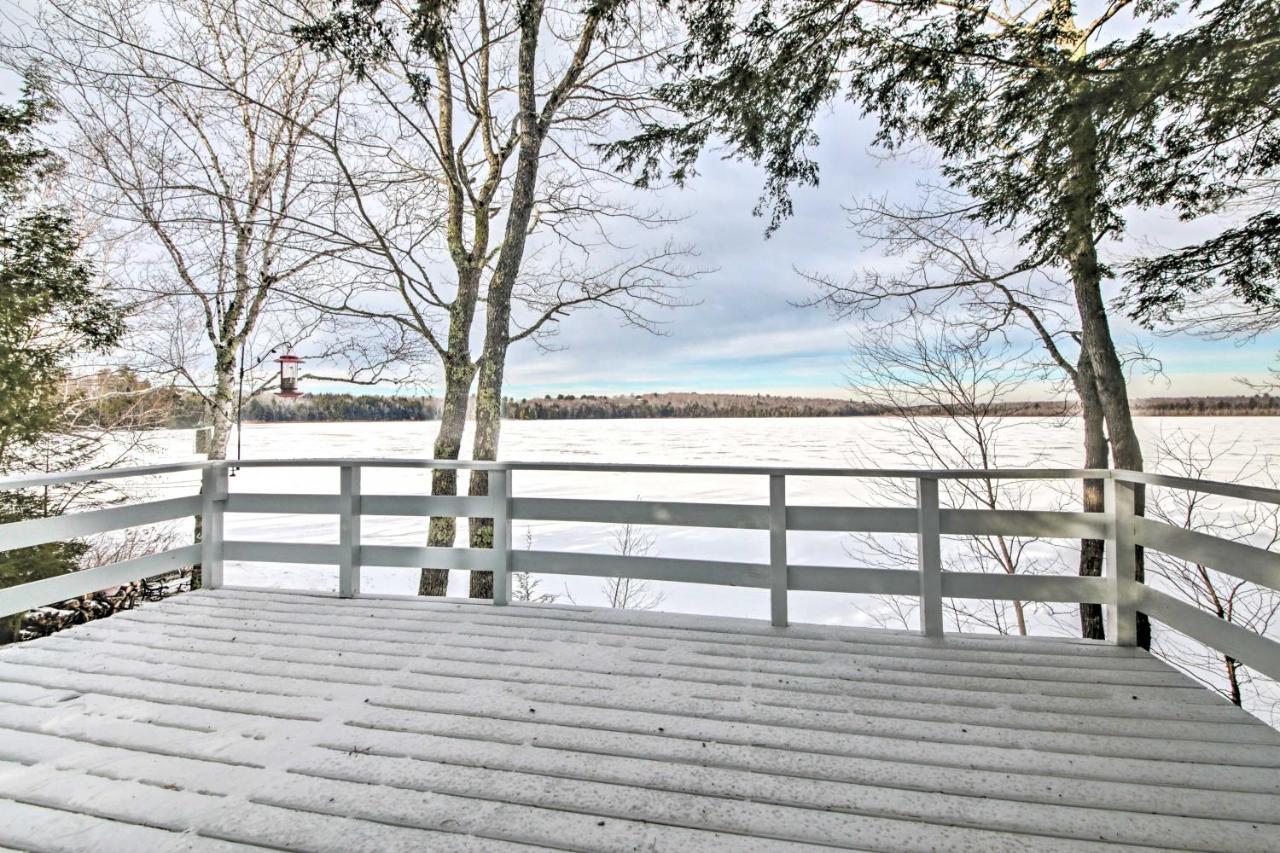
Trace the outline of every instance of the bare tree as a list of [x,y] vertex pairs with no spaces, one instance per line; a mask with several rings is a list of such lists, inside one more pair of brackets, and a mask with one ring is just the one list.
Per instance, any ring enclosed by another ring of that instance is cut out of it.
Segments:
[[[1280,623],[1280,592],[1219,572],[1201,564],[1153,551],[1147,556],[1152,579],[1199,608],[1259,635],[1273,634]],[[1148,503],[1148,516],[1167,524],[1274,551],[1280,546],[1280,507],[1249,501],[1239,501],[1184,489],[1154,489]],[[1273,681],[1250,671],[1235,659],[1173,632],[1158,632],[1154,640],[1162,656],[1219,692],[1235,704],[1246,707],[1274,724],[1280,711],[1280,687]],[[1240,450],[1239,441],[1219,442],[1214,431],[1205,436],[1179,432],[1159,437],[1156,448],[1156,471],[1194,479],[1209,478],[1231,482],[1250,482],[1275,488],[1278,483],[1267,459],[1247,452],[1238,464],[1227,461]]]
[[[339,88],[331,117],[322,123],[292,114],[237,75],[188,52],[51,0],[63,17],[101,39],[186,75],[196,90],[226,92],[236,104],[288,124],[327,155],[344,196],[322,229],[354,271],[354,286],[307,292],[300,303],[333,315],[357,317],[395,334],[400,347],[421,347],[438,358],[444,386],[441,425],[433,450],[436,458],[458,458],[472,384],[477,381],[474,458],[496,457],[506,356],[512,342],[545,339],[564,316],[582,307],[606,306],[619,310],[624,321],[651,327],[645,309],[680,304],[672,288],[684,273],[685,249],[664,242],[655,250],[637,251],[617,239],[623,226],[642,231],[667,224],[665,215],[628,203],[623,183],[596,155],[617,124],[643,118],[661,106],[652,95],[664,48],[675,38],[662,4],[607,2],[577,8],[474,2],[464,4],[314,3],[302,0],[209,0],[289,20],[292,34],[333,60],[332,74],[353,73],[361,85]],[[431,520],[429,543],[452,546],[457,530],[452,516]],[[447,572],[423,570],[420,593],[443,594]],[[456,472],[434,472],[433,494],[456,494]],[[472,545],[490,545],[491,520],[472,522]],[[491,574],[472,572],[472,595],[491,595]],[[479,355],[472,350],[481,305],[486,317]],[[487,494],[487,475],[471,475],[470,493]]]
[[[618,240],[623,228],[642,231],[667,224],[665,215],[629,203],[622,181],[602,165],[596,149],[619,123],[641,118],[660,108],[652,94],[664,48],[674,37],[661,4],[609,2],[577,7],[546,7],[543,3],[493,4],[480,0],[464,4],[313,3],[308,0],[240,0],[234,4],[290,21],[292,34],[332,60],[331,73],[355,75],[360,85],[341,87],[325,122],[294,116],[221,67],[78,14],[70,5],[58,7],[64,16],[160,63],[176,65],[201,88],[229,93],[233,100],[292,125],[331,162],[343,195],[324,228],[354,273],[352,282],[308,292],[300,301],[331,316],[358,317],[396,335],[399,346],[423,348],[439,361],[443,384],[442,416],[433,456],[444,459],[459,457],[471,389],[477,381],[474,458],[496,457],[506,356],[512,342],[545,339],[564,316],[582,307],[605,306],[618,310],[625,322],[651,326],[645,309],[679,304],[672,287],[683,273],[684,248],[664,242],[656,249],[638,251]],[[429,543],[452,546],[457,528],[451,516],[431,520]],[[424,569],[419,592],[443,595],[448,573]],[[433,494],[456,494],[457,472],[434,471]],[[491,521],[472,522],[472,545],[490,545]],[[491,574],[472,572],[472,595],[491,596]],[[472,473],[470,493],[487,494],[487,475]],[[485,318],[483,331],[474,328],[481,307]]]
[[[851,210],[851,222],[859,234],[905,260],[901,267],[888,275],[869,269],[844,280],[811,273],[806,277],[819,288],[819,296],[809,304],[822,304],[838,315],[882,320],[885,309],[909,320],[944,316],[971,329],[975,342],[1007,340],[1014,327],[1028,331],[1041,346],[1043,374],[1066,384],[1079,402],[1083,437],[1083,468],[1106,469],[1111,460],[1103,406],[1092,364],[1081,344],[1080,326],[1070,283],[1058,277],[1047,258],[1028,257],[1010,241],[1000,243],[973,223],[965,200],[946,190],[932,189],[920,207],[908,208],[872,199]],[[1102,575],[1104,543],[1100,540],[1083,540],[1081,546],[1078,574],[1095,577]],[[1082,604],[1080,611],[1082,636],[1102,640],[1105,625],[1100,604]],[[1103,511],[1103,483],[1090,479],[1083,484],[1082,507],[1087,513]]]
[[[992,469],[1009,466],[1014,454],[1019,466],[1028,464],[1026,448],[1006,435],[1023,426],[1004,416],[1004,406],[1039,370],[1026,360],[1026,352],[997,339],[975,339],[941,323],[930,324],[918,318],[868,332],[855,346],[851,370],[852,391],[888,413],[881,436],[854,450],[855,464],[872,467],[889,458],[924,469]],[[1035,538],[987,535],[966,537],[943,550],[944,567],[954,570],[1022,574],[1042,572],[1060,563],[1055,551],[1041,546]],[[939,481],[944,505],[957,509],[1011,510],[1032,508],[1035,492],[1032,485],[1020,481],[980,477]],[[1029,633],[1029,605],[1019,601],[965,601],[950,598],[944,603],[956,630],[980,628],[1001,633]],[[917,557],[914,544],[899,537],[854,533],[849,551],[854,558],[880,568],[914,569]],[[874,490],[892,503],[915,503],[914,483],[885,479],[872,481]],[[871,612],[873,618],[910,625],[916,605],[893,599],[878,599],[888,609]]]
[[[655,588],[651,582],[639,578],[607,578],[601,587],[609,607],[617,609],[640,610],[653,610],[660,606],[667,596]],[[656,542],[654,534],[638,529],[630,523],[614,529],[612,533],[615,553],[621,556],[645,556],[651,552]]]
[[[69,127],[63,150],[86,192],[81,203],[101,219],[110,239],[102,258],[116,272],[116,291],[128,294],[135,316],[132,344],[142,370],[165,375],[201,396],[212,428],[206,451],[211,459],[224,459],[241,385],[250,396],[272,385],[270,356],[328,329],[331,319],[282,292],[305,293],[342,275],[335,261],[349,248],[321,238],[341,194],[327,159],[319,156],[309,131],[331,118],[341,91],[341,74],[297,46],[283,21],[266,4],[229,0],[92,0],[74,5],[51,2],[40,14],[35,38],[10,50],[11,61],[38,62],[48,75]],[[349,380],[377,379],[380,369],[365,362]],[[347,341],[330,340],[326,356],[345,349]],[[208,86],[208,74],[227,82],[227,87]]]
[[[539,592],[541,581],[533,576],[528,572],[512,572],[512,599],[518,601],[545,604],[554,603],[560,597],[556,594]],[[531,529],[525,528],[525,550],[531,550],[533,539]]]

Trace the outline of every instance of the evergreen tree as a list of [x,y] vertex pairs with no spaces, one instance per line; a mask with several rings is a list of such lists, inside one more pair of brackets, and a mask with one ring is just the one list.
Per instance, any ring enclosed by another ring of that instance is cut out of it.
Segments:
[[[32,582],[78,570],[80,557],[89,549],[86,543],[75,541],[49,543],[15,550],[0,552],[0,588]],[[0,525],[47,514],[49,508],[43,498],[18,492],[0,492]],[[15,641],[19,630],[22,613],[9,616],[0,616],[0,645]]]
[[[102,350],[115,342],[123,330],[115,307],[93,289],[91,266],[81,257],[79,236],[66,212],[40,201],[39,183],[53,174],[58,162],[33,136],[36,126],[49,119],[50,105],[29,83],[17,105],[0,105],[0,374],[0,473],[23,464],[25,456],[59,430],[63,416],[69,364],[81,352]],[[53,543],[0,553],[0,588],[74,571],[86,546],[79,543]],[[0,492],[0,524],[51,513],[47,499],[19,492]],[[18,617],[0,619],[0,643],[12,639]]]
[[1271,0],[1225,0],[1207,8],[1197,25],[1147,42],[1142,60],[1130,72],[1109,81],[1109,97],[1120,105],[1119,117],[1136,123],[1154,142],[1136,151],[1135,171],[1148,202],[1173,206],[1184,220],[1203,222],[1210,216],[1229,212],[1226,227],[1206,225],[1203,239],[1171,252],[1141,259],[1127,266],[1127,301],[1132,317],[1148,324],[1175,318],[1195,300],[1208,305],[1227,297],[1258,313],[1280,311],[1280,215],[1275,210],[1275,195],[1280,186],[1280,43],[1280,5]]
[[101,351],[115,342],[123,330],[115,307],[94,289],[92,267],[80,256],[80,238],[66,212],[39,200],[38,184],[57,168],[57,160],[32,136],[36,126],[49,119],[50,104],[29,84],[17,105],[0,105],[0,360],[0,472],[11,467],[13,454],[57,428],[69,361],[84,351]]

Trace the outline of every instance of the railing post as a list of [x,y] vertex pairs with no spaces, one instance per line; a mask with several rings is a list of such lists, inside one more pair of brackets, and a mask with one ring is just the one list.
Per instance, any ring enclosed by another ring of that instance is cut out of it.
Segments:
[[918,562],[920,578],[920,628],[923,635],[940,637],[943,633],[942,606],[942,578],[939,491],[938,479],[931,477],[919,477],[917,481],[917,516]]
[[1137,642],[1137,615],[1135,606],[1137,593],[1135,575],[1136,554],[1134,514],[1135,510],[1134,484],[1110,478],[1105,481],[1104,491],[1108,530],[1104,571],[1108,581],[1108,604],[1106,608],[1106,635],[1114,644],[1133,647]]
[[206,589],[217,589],[223,585],[224,510],[228,492],[228,471],[224,463],[218,462],[205,467],[202,474],[201,549],[201,586]]
[[788,569],[785,476],[781,474],[770,474],[769,528],[770,534],[770,582],[771,622],[776,627],[786,627],[788,623]]
[[492,547],[497,553],[497,561],[493,575],[493,604],[501,607],[509,604],[511,586],[510,569],[512,541],[511,518],[511,472],[507,470],[495,470],[488,473],[488,491],[491,501],[494,505]]
[[360,549],[361,545],[361,468],[357,465],[342,465],[340,471],[339,562],[339,597],[350,598],[360,595],[361,583]]

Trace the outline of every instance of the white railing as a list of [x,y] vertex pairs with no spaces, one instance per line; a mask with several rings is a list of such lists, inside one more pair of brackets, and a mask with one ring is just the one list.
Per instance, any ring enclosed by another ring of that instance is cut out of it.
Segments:
[[[1280,679],[1280,643],[1230,623],[1132,578],[1137,546],[1160,551],[1280,591],[1280,554],[1134,515],[1135,487],[1153,485],[1280,505],[1280,490],[1127,471],[1039,469],[980,471],[744,467],[631,464],[480,462],[390,459],[243,460],[236,467],[337,468],[338,494],[234,493],[229,489],[229,463],[201,462],[0,479],[0,491],[200,470],[201,493],[0,525],[0,551],[198,515],[202,517],[203,541],[156,554],[0,590],[0,617],[199,562],[206,588],[222,587],[224,561],[337,565],[340,597],[361,595],[361,567],[401,567],[491,571],[494,576],[494,605],[509,603],[511,572],[629,578],[770,589],[771,621],[779,627],[788,623],[788,592],[803,591],[918,596],[922,633],[941,636],[944,598],[1103,604],[1107,615],[1107,637],[1120,645],[1134,645],[1139,611],[1271,677]],[[512,549],[512,520],[597,523],[767,530],[770,544],[767,563]],[[693,502],[513,497],[512,478],[519,471],[715,475],[768,478],[768,505]],[[968,535],[1106,540],[1106,568],[1101,578],[942,571],[941,538]],[[939,506],[940,479],[1104,480],[1107,507],[1104,513],[951,509]],[[815,531],[908,534],[917,537],[917,571],[796,564],[787,557],[787,531]],[[363,515],[492,518],[494,523],[494,549],[367,544],[361,540],[361,520]],[[786,498],[787,477],[893,478],[915,481],[916,507],[838,507],[789,504]],[[487,497],[363,494],[361,471],[380,468],[455,469],[488,471]],[[323,514],[339,518],[339,544],[227,540],[223,534],[226,513]]]

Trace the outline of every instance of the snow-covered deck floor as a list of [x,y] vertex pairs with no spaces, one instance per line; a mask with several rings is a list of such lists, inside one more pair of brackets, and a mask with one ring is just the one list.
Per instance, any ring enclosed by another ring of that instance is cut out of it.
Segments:
[[502,608],[450,600],[354,600],[225,590],[192,594],[0,651],[0,847],[42,850],[288,849],[293,850],[503,850],[527,845],[578,850],[798,849],[819,846],[865,849],[1075,850],[1119,845],[1240,851],[1280,849],[1280,735],[1148,655],[1088,642],[958,637],[935,643],[907,633],[808,626],[777,630],[755,621],[530,605]]

